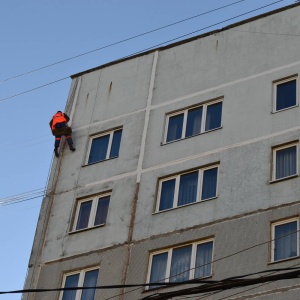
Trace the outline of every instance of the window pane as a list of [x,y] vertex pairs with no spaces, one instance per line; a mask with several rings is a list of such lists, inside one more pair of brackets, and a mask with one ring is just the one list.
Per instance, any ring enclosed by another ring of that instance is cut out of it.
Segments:
[[276,106],[276,110],[281,110],[296,105],[296,80],[292,80],[287,82],[280,84],[277,85],[277,93]]
[[203,200],[211,198],[216,197],[217,183],[217,181],[218,167],[210,169],[204,171],[203,174],[202,194],[201,199]]
[[202,113],[203,110],[201,106],[200,108],[192,109],[188,111],[187,123],[186,132],[185,136],[188,137],[198,134],[201,132]]
[[89,164],[105,160],[106,158],[108,145],[109,141],[109,136],[111,135],[106,135],[101,137],[92,139],[92,143],[89,158],[88,162]]
[[197,198],[197,193],[198,175],[199,171],[183,175],[180,176],[180,183],[178,201],[178,206],[184,205],[190,203],[196,202]]
[[[166,274],[166,270],[168,254],[167,252],[159,254],[153,256],[152,261],[151,271],[150,278],[150,283],[163,282],[165,282]],[[150,286],[149,289],[152,289],[158,287],[160,286]]]
[[[83,287],[93,287],[97,286],[97,284],[98,274],[99,270],[93,270],[85,273],[85,277]],[[94,300],[94,297],[96,289],[86,289],[88,290],[83,290],[82,293],[81,300]]]
[[[65,288],[77,287],[78,286],[79,274],[76,274],[68,276],[67,275],[64,287]],[[63,294],[62,300],[75,300],[77,290],[71,290],[69,291],[64,291]]]
[[297,221],[296,221],[285,224],[279,225],[275,227],[275,247],[274,260],[286,259],[287,258],[293,257],[298,255],[297,250]]
[[298,147],[295,146],[291,147],[276,151],[276,179],[278,179],[297,174],[296,173],[296,158],[297,148]]
[[206,123],[205,127],[205,131],[206,131],[221,127],[221,123],[222,107],[222,102],[221,102],[207,106]]
[[175,184],[176,180],[175,179],[171,179],[173,180],[170,180],[162,182],[161,187],[160,203],[159,207],[159,211],[168,209],[173,207],[174,194],[175,188]]
[[95,225],[105,224],[106,222],[106,221],[108,210],[110,198],[110,196],[106,196],[108,197],[99,198],[97,208],[95,220],[94,225],[97,226]]
[[182,113],[183,114],[176,115],[169,118],[168,131],[167,135],[167,139],[166,141],[168,142],[176,140],[181,139],[182,134],[183,122],[184,114]]
[[77,224],[76,226],[76,230],[83,229],[83,228],[87,228],[88,226],[90,214],[91,209],[92,205],[92,201],[88,201],[80,203],[80,210],[78,216]]
[[191,266],[190,267],[191,261],[191,256],[192,246],[187,246],[179,248],[173,250],[172,254],[172,258],[170,274],[170,282],[179,282],[184,281],[189,279],[189,275]]
[[195,278],[198,278],[207,276],[211,275],[211,267],[212,257],[213,243],[211,240],[211,242],[200,244],[197,247],[196,259],[195,272]]
[[119,131],[115,131],[113,135],[113,139],[109,158],[114,158],[119,156],[119,151],[121,139],[122,134],[122,130],[117,130]]

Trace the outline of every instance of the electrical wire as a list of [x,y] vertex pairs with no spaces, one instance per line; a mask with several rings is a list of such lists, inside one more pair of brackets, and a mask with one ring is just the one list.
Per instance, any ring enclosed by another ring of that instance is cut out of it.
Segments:
[[[255,280],[260,279],[260,278],[243,279],[247,277],[263,273],[269,273],[273,270],[265,270],[255,273],[245,274],[241,276],[231,277],[216,281],[195,280],[191,280],[184,282],[178,282],[170,283],[172,282],[160,283],[159,285],[166,286],[180,286],[186,284],[195,284],[204,283],[204,287],[210,289],[216,288],[220,288],[220,283],[222,289],[223,285],[226,286],[234,284],[232,283],[238,284]],[[68,287],[60,288],[38,289],[28,289],[9,291],[1,291],[0,294],[26,293],[32,293],[30,292],[39,293],[43,292],[64,291],[80,290],[97,289],[113,289],[133,287],[142,287],[154,285],[158,285],[157,283],[150,283],[146,284],[137,284],[115,285],[92,286],[86,287]],[[286,268],[276,269],[276,272],[290,271],[282,274],[280,279],[288,279],[283,275],[290,275],[289,279],[292,278],[296,278],[300,276],[300,267],[293,267],[291,268]],[[142,298],[145,299],[155,299],[153,295]],[[271,275],[266,275],[265,278],[272,278]]]
[[0,198],[0,207],[9,205],[25,201],[27,201],[38,198],[39,197],[43,197],[45,194],[45,190],[44,188],[40,188],[38,189],[37,189],[22,193],[4,198]]
[[66,59],[61,60],[45,66],[34,69],[30,71],[19,74],[12,77],[7,78],[3,80],[0,80],[0,84],[1,83],[14,79],[45,69],[77,58],[83,56],[111,47],[137,38],[169,27],[176,25],[207,14],[220,10],[239,3],[247,0],[240,0],[230,4],[219,7],[187,18],[162,26],[140,34],[124,39],[98,48],[88,51]]
[[[183,38],[199,32],[204,30],[229,21],[240,17],[259,10],[278,3],[283,1],[285,0],[279,0],[266,5],[262,6],[253,10],[251,10],[247,12],[227,19],[208,26],[202,28],[186,34],[180,36],[169,40],[144,49],[126,56],[125,56],[114,61],[115,62],[121,61],[121,60],[129,58],[139,54],[145,53],[150,50],[152,50],[158,47],[166,44]],[[45,87],[59,82],[67,79],[70,77],[65,77],[45,84],[34,88],[2,99],[0,99],[0,102],[3,102],[34,91]]]
[[[221,298],[218,300],[224,300],[229,298],[230,297],[235,296],[239,294],[245,293],[246,292],[260,287],[271,283],[272,282],[265,282],[267,283],[262,283],[262,284],[255,287],[253,287],[249,289],[233,294],[232,295]],[[298,263],[293,265],[289,268],[294,269],[294,267],[300,265],[300,263]],[[270,274],[272,274],[278,272],[277,270],[274,272]],[[272,271],[274,270],[269,270]]]
[[[233,253],[229,255],[225,256],[213,261],[210,263],[209,264],[213,264],[220,261],[241,253],[262,245],[268,244],[274,241],[285,237],[296,233],[300,232],[300,228],[299,230],[293,232],[282,236],[277,238],[272,239],[265,242],[260,243],[241,250]],[[138,290],[141,288],[135,288],[135,289],[125,292],[121,294],[116,295],[105,299],[103,300],[108,300],[113,299],[121,295],[124,295]],[[161,280],[169,279],[173,277],[175,277],[181,274],[196,268],[190,268],[190,269],[174,275],[175,276],[167,277]],[[203,264],[203,265],[197,267],[201,267],[206,265],[208,264]],[[218,292],[215,293],[219,293],[219,290]],[[154,283],[155,284],[159,282]]]

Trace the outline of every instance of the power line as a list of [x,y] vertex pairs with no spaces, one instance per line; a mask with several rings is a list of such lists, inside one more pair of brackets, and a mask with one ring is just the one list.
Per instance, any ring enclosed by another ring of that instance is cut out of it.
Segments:
[[[115,285],[92,286],[86,287],[68,287],[60,288],[38,289],[28,289],[8,291],[1,291],[0,294],[30,293],[32,292],[37,293],[47,292],[62,291],[82,290],[97,289],[113,289],[133,287],[142,287],[155,285],[170,286],[180,286],[186,284],[199,284],[203,283],[203,285],[198,287],[172,292],[162,294],[153,295],[142,298],[143,299],[168,299],[169,294],[187,292],[191,294],[195,291],[198,293],[207,290],[228,289],[230,288],[256,284],[257,282],[261,280],[261,277],[257,278],[253,278],[245,279],[243,278],[264,273],[269,273],[273,270],[266,270],[255,273],[245,274],[241,276],[231,277],[220,280],[215,281],[211,281],[195,279],[182,282],[177,282],[155,283],[137,284]],[[266,275],[262,280],[269,281],[273,281],[277,280],[286,279],[296,278],[300,276],[300,267],[295,268],[286,268],[276,269],[276,272],[290,271],[282,274],[274,275]]]
[[[299,230],[293,232],[267,241],[251,246],[241,250],[233,253],[229,255],[225,256],[213,261],[210,263],[209,264],[213,264],[220,261],[228,258],[241,253],[252,249],[256,247],[271,243],[272,242],[293,234],[300,232],[300,228]],[[187,270],[185,270],[182,272],[178,273],[171,277],[167,277],[161,280],[169,279],[173,277],[175,277],[181,274],[196,268],[191,268]],[[141,288],[137,288],[123,293],[122,294],[123,295],[133,292],[140,289]],[[103,300],[109,300],[117,297],[121,294],[119,294],[105,299]],[[197,267],[201,267],[206,265],[208,264],[203,264],[203,265]],[[274,270],[270,270],[270,272],[272,271]],[[154,283],[155,284],[159,282]]]
[[[239,294],[245,293],[246,292],[260,287],[271,283],[272,281],[270,282],[266,282],[259,285],[255,287],[253,287],[249,289],[242,291],[239,292],[231,295],[229,296],[224,297],[219,299],[220,300],[228,299],[230,297],[235,296]],[[300,264],[300,263],[298,263],[289,268],[294,269],[293,267],[294,267]],[[273,274],[279,272],[276,270],[277,271],[270,273]],[[273,271],[272,269],[271,271]]]
[[12,196],[4,198],[0,198],[0,206],[5,206],[21,202],[26,201],[40,197],[44,196],[46,191],[44,188],[41,188],[37,189],[22,193]]
[[27,72],[22,73],[6,79],[0,81],[0,83],[2,83],[10,80],[15,79],[28,74],[39,71],[64,62],[72,60],[79,57],[83,56],[114,46],[128,41],[148,34],[167,28],[187,21],[207,14],[220,10],[239,3],[247,0],[240,0],[230,4],[222,6],[200,14],[184,19],[175,22],[161,27],[157,28],[151,30],[131,37],[112,43],[93,50],[88,51],[69,58],[61,60],[45,66],[37,68]]
[[152,300],[165,300],[169,299],[173,297],[185,295],[193,295],[201,293],[204,293],[212,291],[222,290],[222,291],[230,289],[239,287],[243,287],[251,285],[255,285],[259,283],[267,283],[282,280],[297,278],[300,276],[300,269],[294,270],[283,274],[267,275],[263,277],[254,278],[246,279],[238,279],[240,278],[233,279],[227,278],[222,280],[215,284],[206,285],[175,291],[157,294],[144,297],[140,300],[154,299]]
[[[262,6],[258,8],[247,12],[227,19],[213,24],[194,31],[180,36],[161,43],[155,45],[131,54],[127,56],[121,57],[113,62],[117,62],[134,56],[145,52],[166,44],[180,39],[204,30],[229,21],[240,17],[259,10],[275,4],[283,1],[285,0],[279,0],[266,5]],[[0,102],[3,102],[8,100],[33,91],[37,90],[64,80],[68,79],[70,77],[65,77],[55,81],[47,83],[41,86],[25,91],[22,92],[18,94],[14,95],[1,99],[0,98]]]
[[45,87],[59,82],[70,78],[69,76],[67,77],[66,77],[53,81],[37,87],[33,88],[29,90],[24,91],[20,93],[7,97],[0,100],[0,102],[3,102],[10,99],[15,98],[22,95]]

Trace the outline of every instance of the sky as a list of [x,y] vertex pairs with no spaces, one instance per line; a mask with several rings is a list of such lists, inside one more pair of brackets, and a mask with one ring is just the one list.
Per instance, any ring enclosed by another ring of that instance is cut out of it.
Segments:
[[[71,83],[70,76],[77,73],[161,44],[174,39],[173,42],[224,27],[237,22],[296,2],[287,0],[161,0],[0,0],[0,130],[1,134],[0,147],[0,292],[23,289],[42,198],[42,191],[46,186],[53,156],[54,139],[50,132],[49,121],[57,110],[64,110]],[[195,16],[202,15],[148,34],[108,47],[107,46],[167,25]],[[0,299],[10,300],[21,299],[21,294],[0,294]],[[74,144],[76,148],[76,138]]]

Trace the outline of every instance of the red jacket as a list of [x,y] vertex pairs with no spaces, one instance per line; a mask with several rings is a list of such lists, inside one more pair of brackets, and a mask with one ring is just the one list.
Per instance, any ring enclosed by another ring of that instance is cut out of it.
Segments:
[[56,129],[55,128],[55,125],[58,123],[64,123],[68,122],[70,118],[65,114],[59,111],[52,117],[52,119],[49,124],[52,130]]

